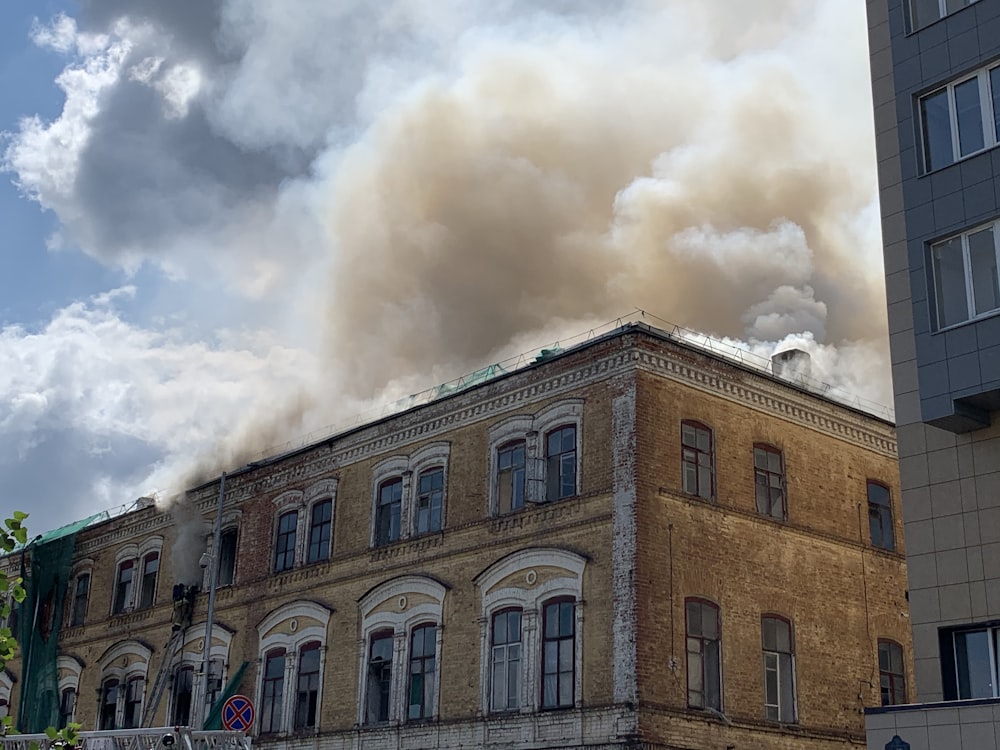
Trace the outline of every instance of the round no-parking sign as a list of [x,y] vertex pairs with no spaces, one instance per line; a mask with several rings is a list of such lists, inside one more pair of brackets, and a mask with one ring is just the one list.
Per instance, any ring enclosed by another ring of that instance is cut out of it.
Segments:
[[222,711],[222,723],[227,730],[248,732],[252,729],[255,716],[253,704],[249,698],[243,695],[234,695],[225,702]]

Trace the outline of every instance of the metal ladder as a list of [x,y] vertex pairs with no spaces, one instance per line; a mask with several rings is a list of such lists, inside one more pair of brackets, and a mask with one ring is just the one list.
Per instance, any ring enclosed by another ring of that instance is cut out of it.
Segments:
[[163,656],[147,701],[143,708],[141,727],[149,727],[155,715],[171,671],[170,667],[184,639],[185,627],[173,631],[165,647]]

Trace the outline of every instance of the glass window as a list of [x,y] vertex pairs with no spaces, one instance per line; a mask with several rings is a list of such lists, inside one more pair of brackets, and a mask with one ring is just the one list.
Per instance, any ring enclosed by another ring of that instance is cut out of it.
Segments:
[[526,463],[525,458],[525,441],[517,441],[505,445],[497,450],[498,513],[505,514],[523,507],[525,498]]
[[193,690],[193,677],[194,671],[192,667],[182,667],[174,673],[172,693],[172,726],[189,726],[191,721],[191,709]]
[[577,495],[576,478],[576,427],[571,425],[552,430],[546,437],[546,462],[547,500],[560,499]]
[[141,677],[135,677],[128,680],[126,687],[124,708],[123,729],[134,729],[139,727],[140,721],[144,682]]
[[228,586],[233,584],[234,580],[238,533],[237,529],[233,528],[222,531],[220,538],[220,544],[218,578],[218,586]]
[[142,577],[140,602],[139,607],[142,609],[153,606],[155,599],[157,576],[159,565],[159,554],[155,552],[147,555],[143,561],[143,573]]
[[279,572],[291,569],[294,565],[295,559],[296,536],[298,517],[297,510],[283,514],[279,519],[275,548],[274,572]]
[[376,517],[376,532],[375,545],[380,546],[397,541],[400,537],[402,490],[403,482],[401,477],[383,482],[379,487],[378,502]]
[[878,644],[878,651],[881,697],[881,706],[904,704],[907,702],[906,693],[905,672],[903,662],[903,651],[901,645],[892,641],[879,639]]
[[545,604],[543,611],[543,623],[542,708],[572,707],[574,703],[575,675],[575,603],[569,600],[559,600]]
[[517,710],[520,706],[521,634],[521,610],[505,610],[493,615],[491,633],[491,710],[496,712]]
[[101,706],[99,718],[99,729],[104,730],[111,730],[116,729],[118,692],[120,682],[116,679],[109,679],[104,682],[102,686]]
[[87,610],[89,597],[90,579],[90,573],[85,573],[78,576],[75,583],[70,621],[70,627],[81,626],[85,624]]
[[295,729],[315,728],[316,723],[320,674],[320,642],[312,642],[303,646],[300,651],[296,694]]
[[688,706],[722,711],[721,670],[721,634],[718,608],[713,604],[702,600],[688,599],[686,603]]
[[309,540],[308,562],[312,563],[330,559],[332,528],[332,511],[333,503],[332,498],[315,503],[312,507]]
[[433,715],[436,663],[435,658],[437,625],[430,624],[414,628],[411,636],[409,681],[408,720],[430,719]]
[[274,733],[282,731],[282,711],[284,687],[285,659],[285,650],[279,649],[268,653],[265,657],[262,681],[261,710],[261,733]]
[[393,645],[393,635],[391,631],[380,631],[372,635],[371,639],[368,664],[367,678],[365,724],[376,724],[389,722]]
[[929,171],[946,166],[954,161],[948,89],[937,92],[921,99],[921,114],[923,129],[925,160],[925,169]]
[[683,421],[681,425],[682,447],[682,480],[684,493],[710,500],[715,498],[714,477],[714,449],[711,429],[701,423],[690,421]]
[[774,616],[764,616],[762,620],[762,630],[765,694],[765,715],[768,720],[791,723],[796,721],[795,700],[794,656],[791,627],[789,622],[783,618]]
[[132,596],[132,584],[134,569],[134,562],[129,560],[123,562],[119,565],[115,591],[115,597],[113,609],[113,614],[120,614],[125,612],[127,608],[131,606]]
[[889,491],[887,487],[876,482],[871,481],[867,483],[871,545],[887,550],[894,550],[894,535]]
[[77,696],[75,688],[70,687],[62,690],[60,698],[59,713],[59,724],[57,728],[65,728],[74,719]]
[[1000,291],[998,287],[997,253],[993,225],[968,235],[969,263],[971,270],[974,307],[974,314],[979,315],[1000,308]]
[[787,513],[783,456],[780,450],[771,446],[758,444],[754,446],[754,462],[756,503],[758,513],[780,520],[787,520]]
[[996,671],[991,633],[986,629],[956,632],[954,636],[955,657],[959,699],[989,698],[996,696]]
[[444,468],[438,467],[421,473],[418,480],[418,490],[415,515],[415,533],[418,534],[441,530],[442,526],[442,517],[444,482]]
[[989,71],[989,79],[990,89],[992,93],[991,103],[993,108],[994,136],[1000,143],[1000,67],[995,67]]
[[972,4],[978,0],[908,0],[908,17],[909,31],[913,32],[965,7]]
[[983,129],[982,109],[980,102],[979,78],[977,77],[958,84],[954,87],[955,107],[958,126],[959,146],[959,155],[965,156],[983,149],[985,145]]
[[970,317],[966,287],[965,268],[962,237],[957,237],[934,246],[932,253],[937,308],[938,327],[943,328],[966,320]]

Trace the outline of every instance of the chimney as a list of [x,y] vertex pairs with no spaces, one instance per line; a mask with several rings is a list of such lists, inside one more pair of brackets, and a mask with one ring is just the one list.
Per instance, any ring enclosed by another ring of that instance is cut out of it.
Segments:
[[771,359],[772,363],[772,371],[775,376],[788,380],[801,382],[811,376],[811,359],[809,354],[801,349],[793,348],[774,354]]

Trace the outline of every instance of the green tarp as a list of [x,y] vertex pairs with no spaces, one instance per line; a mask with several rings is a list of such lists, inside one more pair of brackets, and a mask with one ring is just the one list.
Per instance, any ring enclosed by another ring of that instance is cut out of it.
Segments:
[[26,597],[19,607],[19,642],[22,665],[21,684],[17,728],[23,733],[38,733],[59,723],[59,703],[57,665],[58,639],[77,532],[104,514],[98,514],[39,536],[22,549],[22,569],[24,565],[24,555],[30,555],[30,575],[24,570]]

